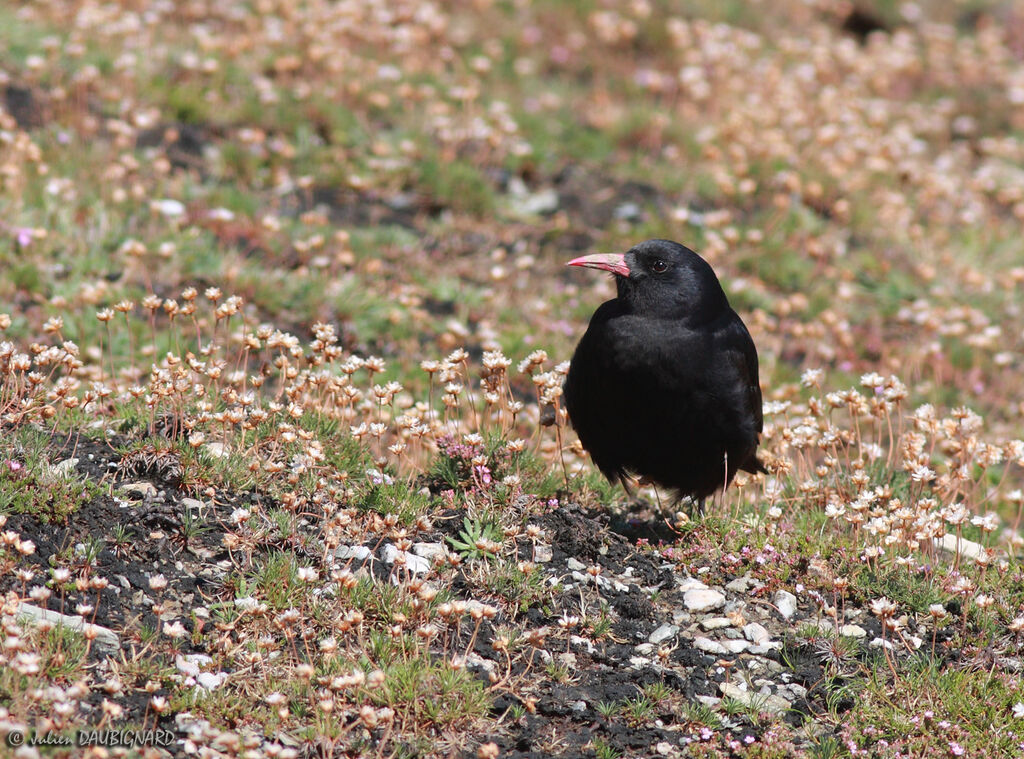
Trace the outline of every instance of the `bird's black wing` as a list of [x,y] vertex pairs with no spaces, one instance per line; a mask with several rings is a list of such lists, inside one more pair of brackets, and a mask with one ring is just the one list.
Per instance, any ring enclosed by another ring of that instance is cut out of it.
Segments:
[[738,383],[738,399],[741,404],[740,416],[742,421],[751,425],[750,433],[752,446],[749,459],[741,463],[739,467],[754,473],[766,471],[756,456],[756,449],[760,434],[763,430],[763,401],[759,378],[758,356],[755,345],[746,327],[738,315],[732,312],[720,338],[720,343]]
[[612,482],[623,479],[625,473],[621,445],[624,433],[619,415],[609,412],[609,406],[621,402],[624,392],[621,376],[616,370],[616,345],[609,322],[621,314],[621,304],[615,299],[603,303],[592,317],[587,330],[576,349],[564,386],[564,397],[567,412],[581,442],[603,474]]
[[737,315],[734,322],[734,334],[738,336],[737,343],[740,350],[736,355],[737,368],[746,385],[749,407],[756,422],[757,433],[763,432],[763,401],[759,378],[759,368],[758,357],[755,345],[745,325]]

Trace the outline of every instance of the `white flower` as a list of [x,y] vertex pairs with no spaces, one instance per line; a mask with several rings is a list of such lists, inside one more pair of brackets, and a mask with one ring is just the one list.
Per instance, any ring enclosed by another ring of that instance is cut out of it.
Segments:
[[861,376],[860,381],[861,385],[865,387],[878,388],[885,384],[885,378],[881,375],[875,372],[868,373]]
[[243,611],[250,611],[258,607],[259,603],[256,598],[250,596],[237,598],[234,601],[235,607]]
[[165,623],[163,630],[165,635],[171,638],[175,639],[183,637],[187,633],[186,629],[180,621],[181,620],[176,620],[172,623]]
[[982,516],[974,516],[971,521],[973,525],[979,526],[984,532],[991,532],[997,529],[999,525],[999,516],[993,512],[989,512]]
[[891,617],[895,613],[897,606],[885,596],[881,598],[871,601],[869,605],[872,613],[877,616],[883,618]]
[[988,608],[990,606],[995,602],[995,599],[991,596],[984,594],[978,594],[974,600],[977,606],[982,609]]
[[148,584],[151,589],[155,591],[160,591],[167,587],[168,582],[166,578],[163,574],[156,574],[149,578]]
[[809,368],[802,373],[800,381],[803,386],[806,387],[818,386],[823,377],[824,373],[822,369],[811,369]]
[[935,478],[935,472],[926,466],[922,465],[914,468],[911,474],[911,478],[916,482],[929,482]]
[[947,506],[943,511],[943,517],[945,521],[952,525],[958,525],[967,521],[969,517],[969,513],[962,503],[957,503]]

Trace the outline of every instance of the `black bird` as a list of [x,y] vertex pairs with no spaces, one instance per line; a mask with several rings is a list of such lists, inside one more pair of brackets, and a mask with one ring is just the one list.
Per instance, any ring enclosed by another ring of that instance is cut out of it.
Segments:
[[654,239],[639,244],[624,254],[597,254],[574,259],[568,265],[601,269],[614,273],[619,297],[602,304],[595,313],[573,356],[564,387],[565,407],[583,446],[608,480],[626,485],[627,472],[674,491],[676,499],[691,496],[702,512],[704,500],[718,489],[726,487],[739,469],[753,473],[766,471],[756,454],[763,423],[757,352],[747,328],[732,308],[711,266],[691,250],[673,241]]

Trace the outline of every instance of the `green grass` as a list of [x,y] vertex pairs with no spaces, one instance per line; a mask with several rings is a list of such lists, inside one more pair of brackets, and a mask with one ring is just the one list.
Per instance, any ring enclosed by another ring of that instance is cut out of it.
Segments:
[[[858,746],[873,745],[882,737],[911,754],[917,754],[935,745],[953,753],[953,744],[958,744],[969,755],[1011,756],[1019,750],[1020,738],[1009,729],[1008,719],[1014,705],[1024,697],[1018,681],[998,674],[981,674],[955,669],[938,670],[921,658],[919,666],[906,668],[895,682],[872,675],[851,712],[845,719],[851,737]],[[863,728],[869,725],[873,728],[869,736]],[[997,730],[995,725],[1007,725]]]
[[70,465],[57,466],[63,462],[53,459],[49,435],[31,427],[19,427],[0,444],[0,514],[27,514],[49,523],[66,524],[80,507],[102,496],[105,492],[104,488],[80,474]]

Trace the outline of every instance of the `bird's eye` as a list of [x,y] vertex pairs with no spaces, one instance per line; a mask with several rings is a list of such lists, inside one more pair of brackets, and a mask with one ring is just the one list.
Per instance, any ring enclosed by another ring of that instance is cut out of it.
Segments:
[[651,270],[656,273],[664,273],[668,268],[668,264],[664,261],[659,259],[654,261],[651,265]]

